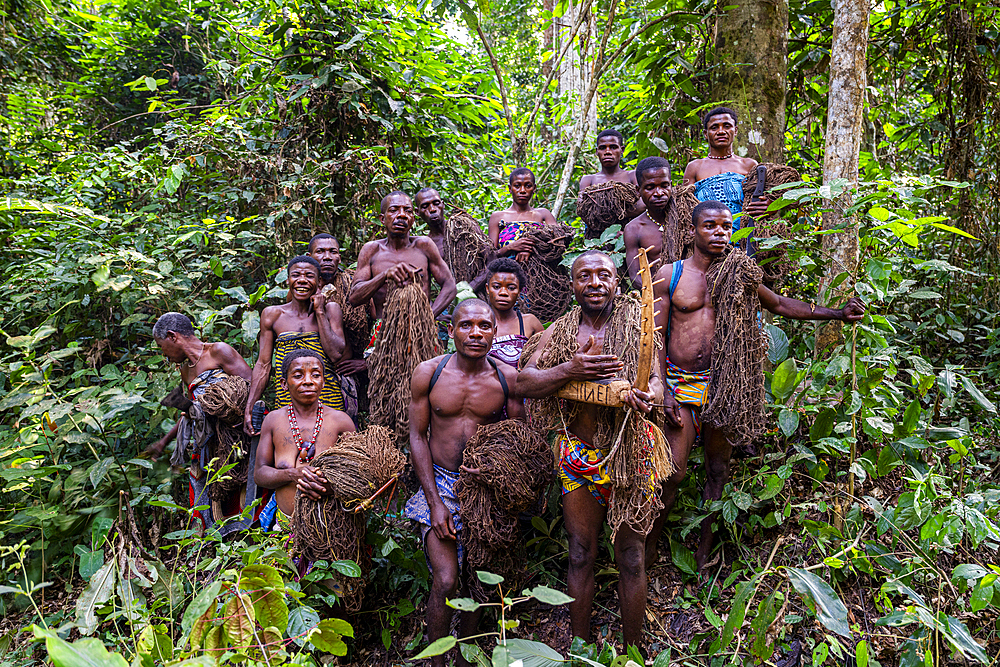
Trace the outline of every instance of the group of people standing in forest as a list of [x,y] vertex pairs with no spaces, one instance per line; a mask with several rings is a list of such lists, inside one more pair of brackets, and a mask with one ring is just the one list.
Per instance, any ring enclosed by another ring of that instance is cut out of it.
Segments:
[[[865,308],[856,298],[835,310],[778,295],[765,284],[751,243],[731,244],[733,231],[765,219],[771,196],[745,194],[750,174],[763,181],[756,161],[734,155],[737,113],[721,106],[703,118],[710,155],[687,164],[682,185],[672,185],[669,162],[660,157],[643,158],[633,171],[622,168],[624,139],[610,129],[597,136],[596,153],[602,169],[581,179],[578,210],[592,239],[614,224],[623,225],[625,263],[618,267],[608,253],[594,247],[577,256],[568,272],[560,261],[576,231],[532,203],[536,178],[528,168],[515,168],[509,175],[510,207],[490,214],[485,235],[476,220],[461,210],[446,217],[443,194],[432,188],[386,194],[379,206],[384,235],[362,246],[354,273],[344,267],[338,242],[328,234],[317,234],[287,265],[288,301],[262,310],[256,362],[252,369],[227,343],[200,341],[186,315],[167,312],[152,329],[166,359],[178,364],[189,407],[177,426],[150,449],[156,456],[177,436],[173,463],[189,467],[192,506],[203,506],[217,477],[235,478],[228,495],[198,514],[207,529],[220,522],[222,532],[247,527],[248,521],[222,521],[240,513],[266,528],[295,533],[297,501],[345,503],[314,461],[359,428],[386,428],[398,448],[409,453],[416,490],[397,511],[420,527],[432,581],[427,603],[428,640],[447,635],[453,610],[444,603],[470,584],[469,542],[480,528],[478,513],[463,511],[462,499],[472,485],[495,485],[497,477],[489,465],[471,465],[467,444],[488,426],[516,419],[537,432],[550,461],[543,477],[559,481],[568,543],[568,588],[572,634],[589,641],[596,556],[604,522],[612,528],[624,643],[643,647],[648,568],[658,561],[658,540],[686,473],[689,454],[699,440],[705,448],[705,501],[721,498],[734,445],[749,444],[755,424],[724,415],[733,391],[716,385],[735,363],[749,369],[740,381],[760,384],[751,413],[764,410],[761,346],[749,359],[726,359],[726,341],[736,335],[761,340],[760,308],[789,318],[859,320]],[[651,287],[656,300],[654,360],[648,369],[642,363],[641,303],[632,288]],[[615,404],[567,399],[571,384],[628,381]],[[696,559],[700,570],[712,561],[715,516],[704,519]],[[726,284],[753,285],[731,299],[751,306],[738,312],[727,300]],[[204,405],[204,393],[225,380],[228,399]],[[457,278],[468,282],[479,296],[455,303]],[[459,636],[476,635],[477,614],[465,613]],[[417,217],[427,225],[428,237],[410,234]],[[211,468],[235,463],[226,475],[213,475]],[[643,273],[639,255],[646,255],[652,270]],[[262,501],[254,510],[243,512],[258,496]],[[356,554],[330,553],[331,558],[351,558]],[[233,408],[220,417],[219,402]],[[300,575],[311,565],[300,557]]]

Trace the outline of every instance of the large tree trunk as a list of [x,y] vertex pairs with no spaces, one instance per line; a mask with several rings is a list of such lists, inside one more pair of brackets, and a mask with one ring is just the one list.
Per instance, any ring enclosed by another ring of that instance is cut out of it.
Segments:
[[[836,179],[847,180],[846,190],[834,199],[832,210],[824,216],[822,228],[829,229],[844,225],[842,231],[823,236],[823,247],[829,259],[821,285],[821,299],[828,305],[836,305],[853,287],[859,256],[858,224],[854,216],[844,216],[844,211],[852,205],[859,178],[859,152],[864,133],[863,116],[864,93],[867,83],[866,58],[869,25],[868,0],[834,0],[834,24],[831,56],[823,182],[829,184]],[[838,340],[840,326],[820,327],[816,346],[817,352]],[[852,279],[843,281],[839,290],[828,290],[829,286],[838,275],[846,271]]]
[[719,102],[727,101],[738,112],[740,130],[734,150],[739,155],[753,158],[761,162],[783,163],[787,66],[788,0],[747,0],[737,3],[726,0],[719,0],[715,45],[718,68],[712,90],[713,99]]

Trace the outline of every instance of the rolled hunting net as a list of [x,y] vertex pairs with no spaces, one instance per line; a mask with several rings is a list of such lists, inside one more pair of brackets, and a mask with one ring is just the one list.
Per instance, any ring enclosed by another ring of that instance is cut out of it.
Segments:
[[208,485],[207,493],[210,499],[219,503],[233,494],[237,494],[245,490],[249,472],[248,468],[250,439],[243,429],[244,410],[249,396],[249,381],[237,376],[228,376],[209,386],[198,400],[206,415],[211,421],[216,434],[215,447],[210,453],[215,462],[213,466],[216,470],[232,463],[238,464],[219,478]]
[[[792,267],[787,255],[787,248],[784,244],[765,249],[759,249],[761,240],[770,237],[789,238],[789,226],[780,216],[779,212],[774,212],[754,221],[753,237],[758,247],[754,258],[763,271],[763,281],[767,286],[780,285],[787,276]],[[780,191],[772,191],[775,186],[802,181],[798,171],[791,166],[769,163],[763,165],[766,169],[765,180],[765,190],[762,197],[769,204],[781,197]],[[746,176],[743,182],[744,201],[743,210],[747,209],[751,202],[757,185],[757,174],[755,170]],[[745,251],[749,238],[740,242],[740,247]]]
[[495,252],[489,239],[483,232],[478,222],[466,211],[459,209],[446,222],[444,230],[445,261],[451,270],[457,282],[471,282],[483,272],[495,256]]
[[408,411],[411,396],[410,381],[413,370],[420,363],[441,353],[437,329],[426,293],[418,283],[411,283],[403,287],[390,290],[383,312],[383,320],[377,336],[374,349],[368,360],[369,374],[370,423],[385,427],[394,433],[396,445],[401,449],[407,449],[409,440]]
[[[364,544],[367,510],[375,501],[372,497],[402,472],[407,458],[396,448],[392,433],[383,427],[373,426],[362,432],[342,434],[333,446],[316,457],[311,465],[319,470],[332,488],[332,493],[318,501],[297,492],[293,517],[294,551],[309,560],[354,560],[365,574],[370,570],[371,561]],[[342,602],[350,612],[360,608],[365,579],[338,575],[333,582]]]
[[579,195],[576,211],[585,224],[585,238],[599,238],[605,230],[616,224],[624,226],[628,222],[627,215],[639,198],[638,190],[634,185],[611,181],[585,188]]
[[[460,502],[464,527],[461,535],[468,571],[485,570],[504,576],[506,587],[517,591],[524,582],[524,549],[518,515],[535,507],[551,481],[554,462],[551,449],[539,433],[517,420],[506,420],[493,424],[480,426],[474,436],[464,446],[463,467],[480,470],[478,477],[461,471],[455,489]],[[470,577],[471,594],[482,603],[488,599],[489,593],[477,577]]]
[[686,257],[689,253],[690,245],[693,239],[693,233],[691,223],[691,213],[699,202],[694,193],[694,185],[682,185],[671,188],[671,196],[667,209],[662,234],[662,247],[660,255],[660,266],[664,266]]
[[767,340],[759,320],[760,302],[757,290],[762,281],[763,271],[744,251],[729,245],[723,258],[714,262],[705,276],[715,313],[715,329],[713,337],[712,365],[707,406],[700,415],[703,422],[723,431],[734,447],[749,449],[766,428],[766,420],[763,360],[768,348]]
[[562,315],[569,306],[573,297],[573,293],[568,269],[560,264],[575,232],[571,227],[563,224],[546,224],[525,234],[535,242],[535,249],[523,266],[529,280],[524,295],[528,303],[528,311],[544,322],[550,322]]

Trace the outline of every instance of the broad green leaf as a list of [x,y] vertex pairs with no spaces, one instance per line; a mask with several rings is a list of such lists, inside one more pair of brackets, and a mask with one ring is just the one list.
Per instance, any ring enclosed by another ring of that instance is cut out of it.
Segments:
[[149,91],[155,91],[157,88],[156,80],[152,77],[146,76],[144,79],[144,83],[146,87]]
[[559,667],[566,664],[566,660],[555,650],[544,643],[522,639],[507,639],[506,649],[508,664],[520,660],[524,667]]
[[791,436],[797,431],[799,423],[799,412],[793,408],[782,408],[778,418],[779,427],[786,438]]
[[195,621],[205,613],[214,602],[220,591],[222,585],[220,581],[214,581],[206,587],[201,590],[188,606],[183,615],[182,620],[182,635],[188,635]]
[[448,635],[438,639],[433,642],[417,655],[412,658],[414,661],[444,654],[456,645],[457,641],[454,636]]
[[339,573],[349,577],[356,578],[362,575],[361,569],[354,561],[348,560],[331,561],[330,567]]
[[964,375],[960,375],[960,380],[963,386],[969,394],[981,408],[991,413],[996,414],[997,410],[993,402],[988,399],[973,383],[971,379]]
[[866,640],[861,640],[855,647],[857,667],[868,667],[869,661],[868,644]]
[[709,652],[725,650],[734,639],[736,631],[743,626],[750,598],[756,589],[757,577],[738,584],[730,606],[730,611],[719,637],[712,645]]
[[289,614],[289,610],[284,598],[283,586],[280,590],[270,589],[254,590],[250,595],[256,619],[262,627],[272,626],[281,628],[287,627]]
[[503,582],[505,580],[502,576],[489,572],[476,570],[476,575],[480,581],[488,585],[497,585]]
[[446,603],[451,607],[458,610],[466,612],[471,612],[479,609],[482,605],[471,598],[456,598],[452,599],[448,599]]
[[56,667],[128,667],[128,662],[120,654],[110,653],[99,639],[84,639],[71,644],[61,638],[53,631],[44,629],[34,624],[32,628],[35,638],[40,639],[44,638],[49,657]]
[[244,589],[269,587],[279,591],[283,591],[285,587],[283,579],[277,569],[271,566],[263,564],[253,564],[245,567],[240,574]]
[[847,638],[851,636],[846,607],[829,584],[810,572],[803,569],[788,567],[787,571],[792,584],[810,607],[814,609],[818,620],[829,630]]
[[332,618],[322,620],[307,636],[308,641],[322,651],[339,656],[346,655],[347,646],[341,637],[346,636],[353,636],[353,629],[347,621]]
[[206,630],[208,629],[216,610],[216,600],[212,599],[210,605],[203,615],[198,617],[192,626],[188,639],[192,649],[200,647],[205,637]]
[[772,366],[777,366],[787,358],[789,343],[787,336],[781,329],[772,324],[765,324],[765,330],[767,331],[769,339],[768,359]]
[[543,603],[555,606],[566,604],[575,600],[562,592],[545,586],[539,585],[532,589],[524,591],[524,595],[528,595],[533,597]]
[[241,593],[231,598],[224,608],[223,614],[225,618],[223,625],[227,636],[232,644],[236,646],[248,645],[253,638],[255,617],[252,603],[248,595]]
[[98,625],[97,609],[111,599],[116,579],[115,560],[108,562],[96,572],[89,580],[88,585],[80,595],[76,603],[76,623],[81,633],[85,635],[93,634]]
[[305,643],[305,635],[319,624],[320,620],[318,613],[312,608],[307,606],[302,605],[290,611],[287,632],[288,636],[293,638],[296,644],[303,647]]
[[989,665],[991,660],[978,643],[973,639],[964,623],[960,620],[951,616],[946,616],[947,630],[945,636],[952,645],[956,648],[967,658],[974,659],[985,665]]
[[771,386],[771,391],[775,398],[782,401],[788,397],[794,389],[796,384],[798,369],[797,364],[794,358],[789,358],[780,364],[775,370],[772,377]]
[[697,576],[697,565],[693,553],[681,541],[670,539],[671,559],[675,566],[683,572],[692,576]]
[[252,346],[256,341],[259,333],[260,325],[260,316],[256,311],[248,310],[243,313],[241,328],[242,337],[245,343]]

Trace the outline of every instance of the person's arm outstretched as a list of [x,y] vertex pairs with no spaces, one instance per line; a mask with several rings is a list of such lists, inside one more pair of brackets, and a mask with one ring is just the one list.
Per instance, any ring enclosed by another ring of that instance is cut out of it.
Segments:
[[788,297],[778,295],[764,285],[759,285],[758,294],[762,306],[772,313],[791,319],[806,320],[840,320],[846,322],[854,322],[862,319],[866,310],[862,301],[857,297],[853,297],[846,302],[842,308],[834,309],[818,306]]

